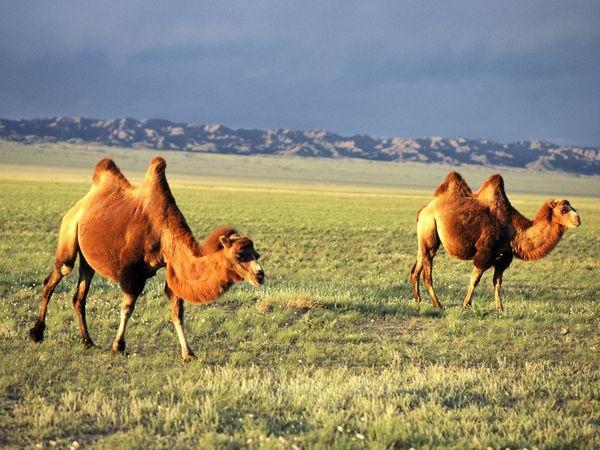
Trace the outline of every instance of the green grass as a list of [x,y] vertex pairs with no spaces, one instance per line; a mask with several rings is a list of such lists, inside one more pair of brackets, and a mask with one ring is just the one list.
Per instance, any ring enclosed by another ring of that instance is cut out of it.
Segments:
[[[68,447],[115,448],[246,448],[432,448],[598,448],[600,444],[600,260],[600,206],[597,196],[598,178],[539,175],[514,171],[505,176],[513,201],[522,212],[532,216],[544,198],[568,196],[581,215],[582,227],[568,232],[551,256],[537,262],[515,261],[504,277],[504,313],[494,310],[490,272],[485,274],[470,311],[460,310],[471,268],[470,263],[451,260],[442,252],[436,259],[434,278],[445,312],[412,302],[407,277],[416,249],[415,214],[448,168],[360,162],[167,154],[174,195],[198,238],[222,223],[232,224],[253,238],[269,280],[262,291],[243,284],[234,288],[211,307],[186,306],[186,331],[198,360],[183,365],[162,287],[162,275],[150,281],[127,328],[128,355],[112,355],[110,345],[117,328],[120,290],[99,276],[94,279],[88,300],[88,325],[98,348],[83,349],[71,304],[76,274],[64,279],[51,301],[45,341],[37,346],[26,340],[39,304],[41,283],[51,264],[61,215],[87,191],[93,163],[104,149],[86,150],[77,147],[0,145],[0,447]],[[122,166],[138,177],[151,152],[110,149]],[[467,180],[480,180],[492,171],[467,170]],[[303,172],[312,182],[301,184]]]

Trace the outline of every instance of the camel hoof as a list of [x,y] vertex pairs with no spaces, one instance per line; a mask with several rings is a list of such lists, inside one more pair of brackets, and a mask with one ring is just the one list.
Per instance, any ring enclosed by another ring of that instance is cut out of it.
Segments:
[[82,339],[82,343],[84,347],[88,349],[91,348],[95,348],[98,346],[90,339]]
[[30,329],[29,334],[30,340],[34,342],[39,343],[43,341],[44,339],[45,324],[41,323],[37,323]]
[[190,354],[184,355],[183,354],[183,359],[184,363],[188,363],[193,361],[196,357],[194,353],[192,352],[188,353]]
[[112,345],[112,349],[113,353],[124,353],[125,351],[126,345],[124,341],[114,341]]

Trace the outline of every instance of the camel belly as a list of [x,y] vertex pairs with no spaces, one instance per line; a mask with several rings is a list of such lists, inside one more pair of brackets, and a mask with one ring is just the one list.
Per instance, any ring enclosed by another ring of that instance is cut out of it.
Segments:
[[108,225],[99,220],[99,223],[93,223],[81,224],[79,228],[80,238],[79,240],[81,252],[88,263],[96,272],[112,280],[118,281],[118,276],[122,269],[120,261],[120,250],[125,243],[121,236],[114,234],[108,229],[101,225]]
[[113,224],[101,217],[79,224],[79,242],[81,251],[89,265],[97,272],[106,277],[116,281],[118,280],[118,275],[122,269],[120,259],[121,250],[125,244],[124,235],[116,231],[113,227],[114,223]]
[[144,266],[144,242],[142,237],[147,234],[148,225],[140,218],[139,209],[135,203],[122,200],[104,203],[100,202],[92,207],[87,208],[86,212],[81,218],[78,225],[78,237],[80,249],[88,264],[98,273],[119,283],[123,271],[132,266]]
[[450,256],[463,260],[470,260],[475,256],[476,250],[475,246],[477,239],[473,232],[473,223],[469,222],[468,216],[460,214],[453,214],[449,215],[436,216],[436,226],[439,238],[446,251]]

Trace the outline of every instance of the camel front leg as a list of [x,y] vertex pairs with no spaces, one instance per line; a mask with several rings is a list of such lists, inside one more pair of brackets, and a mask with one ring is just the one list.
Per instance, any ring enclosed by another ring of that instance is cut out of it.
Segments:
[[171,320],[176,330],[180,344],[182,357],[186,363],[191,361],[195,356],[189,345],[189,344],[183,329],[184,319],[184,309],[183,300],[177,297],[167,285],[165,285],[165,293],[171,304]]
[[468,289],[466,296],[463,303],[463,308],[470,308],[472,305],[472,298],[474,291],[480,280],[484,270],[477,267],[474,267],[472,272]]
[[501,296],[501,290],[503,271],[497,268],[495,268],[493,276],[493,281],[495,293],[495,306],[497,310],[503,310],[503,306]]
[[503,272],[509,267],[513,259],[513,255],[511,251],[502,253],[494,265],[493,283],[494,287],[495,295],[495,303],[496,309],[501,310],[503,309],[503,306],[501,296],[501,289],[503,277]]
[[118,331],[114,341],[112,347],[113,352],[124,352],[126,347],[125,336],[126,329],[127,323],[129,319],[135,308],[135,304],[138,297],[138,295],[124,293],[123,299],[120,312],[120,323]]

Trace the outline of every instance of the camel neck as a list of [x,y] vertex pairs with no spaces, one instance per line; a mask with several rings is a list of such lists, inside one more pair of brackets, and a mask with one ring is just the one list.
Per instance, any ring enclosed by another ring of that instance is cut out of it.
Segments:
[[565,230],[564,226],[557,223],[552,220],[552,211],[548,204],[544,204],[533,220],[528,219],[513,208],[512,221],[517,233],[511,243],[515,256],[524,260],[534,260],[539,259],[547,255],[553,250],[560,240]]
[[225,265],[223,258],[223,252],[219,251],[205,255],[201,255],[201,248],[184,222],[184,226],[170,226],[164,231],[161,239],[163,258],[166,268],[165,274],[169,287],[181,298],[193,303],[207,303],[213,300],[226,291],[232,285],[231,275]]
[[185,219],[175,204],[175,206],[166,208],[166,219],[167,225],[162,232],[162,241],[166,251],[166,257],[173,260],[180,259],[187,260],[194,256],[200,256],[201,252],[200,245],[195,238]]
[[140,188],[147,200],[146,207],[151,211],[162,211],[157,215],[150,215],[154,228],[160,232],[160,244],[162,261],[166,267],[165,274],[167,283],[170,289],[179,297],[193,303],[206,303],[210,302],[226,291],[235,281],[239,281],[237,275],[229,272],[225,264],[222,251],[217,251],[203,256],[201,247],[194,237],[183,215],[177,205],[164,175],[165,162],[160,157],[152,161]]
[[180,254],[175,258],[166,264],[166,277],[167,283],[176,295],[192,303],[206,303],[210,302],[228,290],[235,281],[225,265],[223,258],[222,252],[218,252],[203,256],[188,255]]

